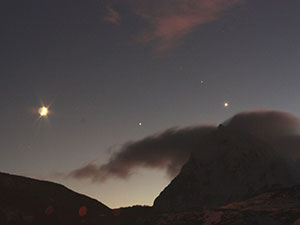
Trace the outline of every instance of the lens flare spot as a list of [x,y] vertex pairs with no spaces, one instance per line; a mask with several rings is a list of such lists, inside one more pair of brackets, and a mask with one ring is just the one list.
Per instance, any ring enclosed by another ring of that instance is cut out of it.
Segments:
[[49,216],[54,213],[54,209],[53,206],[49,206],[45,209],[45,213],[48,217]]
[[88,210],[86,206],[82,206],[81,208],[80,206],[79,212],[78,210],[79,216],[83,217],[87,215]]

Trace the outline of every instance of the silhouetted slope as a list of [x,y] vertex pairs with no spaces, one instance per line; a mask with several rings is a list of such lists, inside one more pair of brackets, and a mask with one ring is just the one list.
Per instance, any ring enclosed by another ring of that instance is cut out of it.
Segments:
[[238,202],[234,202],[219,208],[188,211],[175,213],[167,213],[159,215],[144,223],[144,225],[148,224],[155,225],[211,225],[300,225],[300,185],[287,188],[279,189],[264,193],[243,201]]
[[215,207],[227,204],[227,203],[244,199],[261,191],[270,189],[275,186],[283,186],[295,185],[296,183],[292,178],[285,162],[271,151],[269,146],[260,140],[248,134],[235,132],[225,127],[221,126],[217,130],[202,138],[200,148],[197,152],[193,152],[189,160],[183,167],[180,173],[161,193],[154,202],[154,208],[160,211],[179,211],[196,208],[205,207]]
[[101,218],[105,215],[109,215],[111,211],[108,207],[98,201],[72,191],[62,185],[50,182],[37,180],[20,176],[11,175],[3,173],[0,173],[0,219],[10,221],[10,224],[20,224],[24,223],[37,224],[85,224],[85,222],[93,221],[97,221],[101,222]]

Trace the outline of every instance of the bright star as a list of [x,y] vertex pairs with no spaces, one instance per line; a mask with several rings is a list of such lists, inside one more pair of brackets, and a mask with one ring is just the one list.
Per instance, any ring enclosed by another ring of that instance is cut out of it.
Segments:
[[49,112],[47,107],[43,106],[39,108],[39,111],[40,117],[47,117],[47,116]]

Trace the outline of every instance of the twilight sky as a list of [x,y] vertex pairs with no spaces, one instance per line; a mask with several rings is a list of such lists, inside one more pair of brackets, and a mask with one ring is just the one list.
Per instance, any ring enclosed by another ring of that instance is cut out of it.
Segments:
[[[182,127],[204,124],[218,124],[239,112],[256,109],[269,109],[285,111],[300,116],[299,98],[300,94],[300,2],[295,0],[80,0],[5,0],[1,2],[0,13],[1,20],[0,83],[1,122],[0,131],[0,171],[46,179],[61,183],[76,191],[86,194],[99,200],[110,207],[126,206],[136,204],[152,204],[154,199],[171,180],[164,168],[138,169],[127,179],[114,178],[96,182],[71,176],[67,178],[56,174],[66,174],[91,164],[99,165],[106,164],[112,153],[124,148],[123,144],[129,141],[137,140],[175,126]],[[40,119],[36,111],[42,104],[49,106],[50,114],[47,119]],[[229,102],[229,108],[224,107],[225,102]]]

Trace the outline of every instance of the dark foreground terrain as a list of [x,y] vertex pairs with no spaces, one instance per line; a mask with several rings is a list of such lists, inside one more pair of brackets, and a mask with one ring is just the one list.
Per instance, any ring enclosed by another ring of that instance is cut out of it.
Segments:
[[160,213],[151,207],[139,206],[111,210],[100,202],[85,196],[76,193],[58,184],[17,176],[0,173],[0,225],[12,224],[16,225],[35,224],[51,225],[80,224],[91,225],[95,224],[122,225],[300,225],[300,186],[295,186],[287,188],[282,188],[266,192],[245,200],[233,202],[217,208],[202,208],[178,212],[172,212]]
[[29,178],[0,173],[0,224],[13,224],[17,225],[26,224],[37,224],[41,225],[54,224],[80,224],[81,222],[96,223],[103,220],[104,216],[111,213],[111,209],[99,202],[86,196],[74,192],[61,185],[50,182],[37,180]]
[[218,208],[212,209],[192,210],[187,212],[169,213],[159,215],[147,224],[158,225],[210,225],[300,225],[300,186],[295,186],[293,187],[271,191],[240,202],[234,202]]

